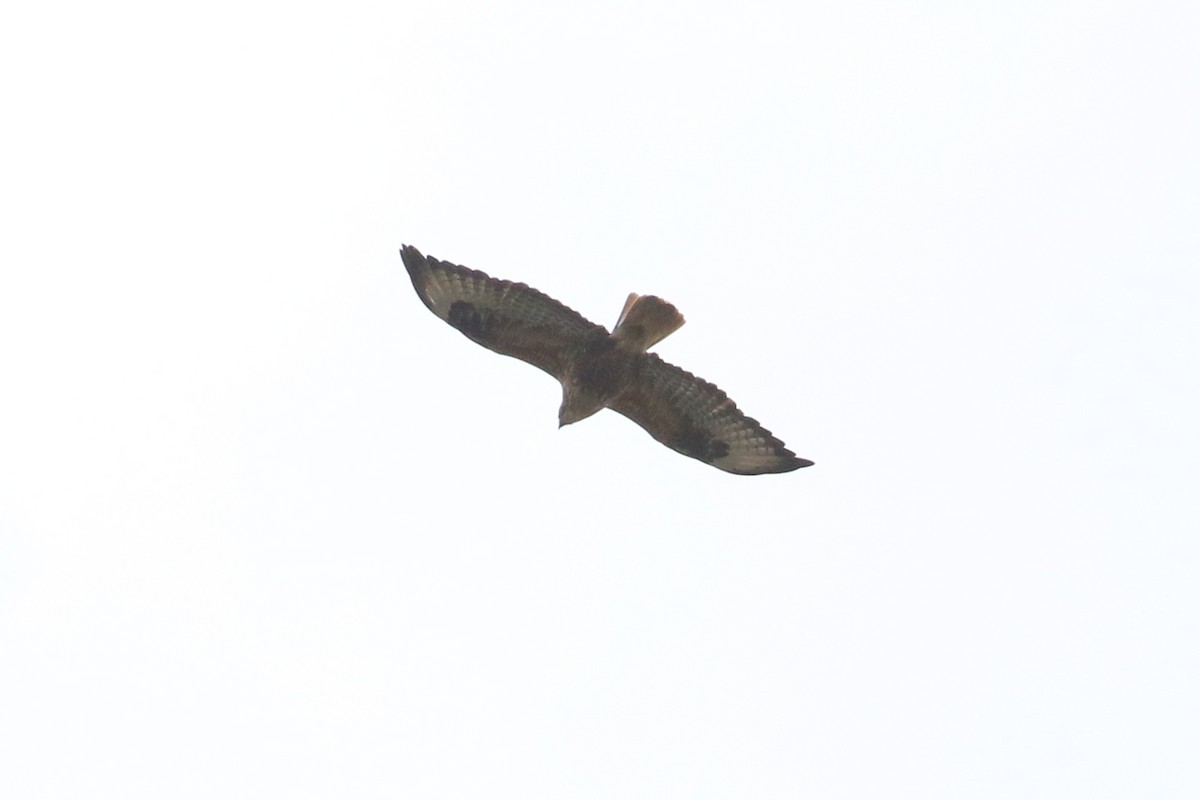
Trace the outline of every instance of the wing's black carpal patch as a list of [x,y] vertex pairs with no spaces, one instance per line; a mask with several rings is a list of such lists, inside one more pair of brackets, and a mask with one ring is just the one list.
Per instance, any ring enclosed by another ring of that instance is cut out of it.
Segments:
[[728,455],[730,448],[728,443],[722,440],[709,437],[703,430],[696,428],[690,428],[685,433],[672,439],[669,446],[682,453],[710,464],[718,459]]
[[459,300],[452,303],[447,314],[447,322],[466,335],[474,339],[483,338],[485,325],[483,316],[473,303]]

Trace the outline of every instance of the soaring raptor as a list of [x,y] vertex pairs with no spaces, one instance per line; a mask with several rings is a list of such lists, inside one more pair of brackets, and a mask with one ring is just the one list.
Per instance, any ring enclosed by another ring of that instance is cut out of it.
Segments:
[[427,257],[406,244],[400,251],[418,296],[432,312],[475,342],[494,351],[526,361],[555,377],[562,384],[563,398],[559,413],[559,427],[585,419],[606,406],[629,418],[671,449],[734,474],[781,473],[812,465],[812,461],[799,458],[755,420],[743,414],[721,389],[645,351],[684,324],[684,318],[673,305],[657,297],[630,294],[612,333],[555,300],[524,284],[493,278],[479,271]]

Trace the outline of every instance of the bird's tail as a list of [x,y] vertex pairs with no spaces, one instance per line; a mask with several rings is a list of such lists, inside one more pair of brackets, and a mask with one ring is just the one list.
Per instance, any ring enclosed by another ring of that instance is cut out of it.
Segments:
[[638,352],[643,352],[682,326],[685,320],[681,313],[671,304],[655,296],[641,296],[635,293],[630,293],[612,334],[622,346]]

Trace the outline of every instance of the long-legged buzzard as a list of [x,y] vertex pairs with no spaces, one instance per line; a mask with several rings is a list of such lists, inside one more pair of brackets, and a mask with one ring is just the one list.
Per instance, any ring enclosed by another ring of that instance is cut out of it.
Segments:
[[660,442],[682,454],[738,475],[785,472],[812,465],[811,461],[797,457],[757,421],[743,414],[721,389],[645,351],[681,326],[685,320],[673,305],[657,297],[630,294],[612,333],[544,294],[524,284],[492,278],[482,272],[427,257],[407,244],[400,252],[419,297],[432,312],[478,344],[537,366],[560,381],[564,395],[559,412],[559,427],[585,419],[606,406],[633,420]]

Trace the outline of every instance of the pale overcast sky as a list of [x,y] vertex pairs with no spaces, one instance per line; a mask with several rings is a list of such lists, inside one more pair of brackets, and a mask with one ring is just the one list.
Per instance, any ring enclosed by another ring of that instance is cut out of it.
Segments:
[[[1200,10],[1189,2],[392,3],[28,4],[5,12],[0,38],[3,105],[0,335],[0,795],[7,798],[1192,798],[1200,796],[1200,376],[1200,53]],[[611,411],[558,431],[559,386],[544,373],[473,345],[422,307],[397,256],[401,244],[543,290],[609,327],[630,290],[675,302],[689,322],[655,349],[665,358],[716,383],[815,467],[783,475],[740,478],[675,454]]]

